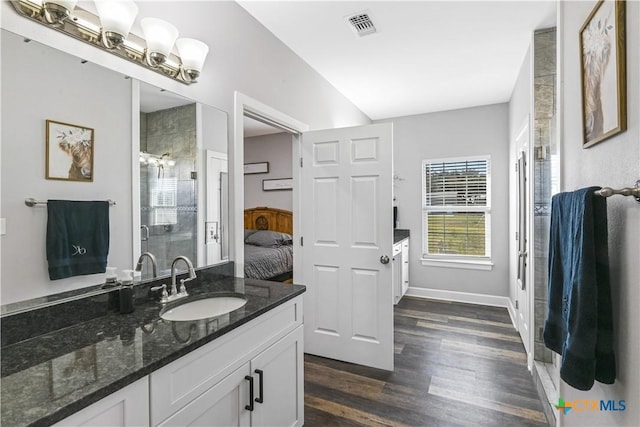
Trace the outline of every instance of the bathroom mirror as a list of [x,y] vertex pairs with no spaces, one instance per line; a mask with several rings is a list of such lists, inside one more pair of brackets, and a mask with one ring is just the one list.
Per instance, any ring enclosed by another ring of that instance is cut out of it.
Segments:
[[[110,245],[108,263],[120,271],[133,268],[142,248],[140,237],[140,146],[138,141],[140,113],[132,102],[143,84],[116,72],[2,29],[0,38],[2,62],[1,87],[1,171],[0,214],[6,229],[0,237],[1,282],[0,291],[3,315],[14,310],[7,303],[24,309],[27,299],[34,304],[46,304],[57,299],[70,297],[99,289],[105,274],[78,276],[52,281],[48,277],[46,251],[47,204],[26,207],[24,199],[31,198],[45,202],[49,199],[88,200],[113,200],[116,204],[110,207]],[[186,101],[201,119],[196,121],[196,136],[195,169],[185,168],[188,172],[197,172],[191,186],[176,179],[175,206],[157,216],[157,227],[172,226],[166,218],[172,215],[179,219],[180,210],[189,206],[183,203],[183,186],[197,197],[195,243],[194,265],[202,266],[225,260],[225,207],[227,193],[215,185],[225,179],[226,163],[221,160],[217,180],[206,183],[206,162],[208,150],[225,159],[227,150],[227,114],[213,107]],[[46,179],[46,120],[94,129],[92,181],[54,180]],[[214,210],[207,207],[215,198],[206,196],[210,191],[217,195],[223,208],[219,217],[205,216]],[[149,88],[159,96],[170,95],[155,88]],[[206,227],[213,231],[210,239],[205,239]],[[181,225],[176,222],[172,228],[180,230]],[[139,95],[146,103],[147,95]]]

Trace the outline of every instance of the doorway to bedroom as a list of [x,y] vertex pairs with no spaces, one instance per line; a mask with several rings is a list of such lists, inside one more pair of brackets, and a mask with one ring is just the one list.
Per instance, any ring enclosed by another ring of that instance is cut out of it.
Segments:
[[293,138],[291,133],[245,115],[243,119],[244,143],[244,236],[244,276],[249,278],[293,283],[293,148]]

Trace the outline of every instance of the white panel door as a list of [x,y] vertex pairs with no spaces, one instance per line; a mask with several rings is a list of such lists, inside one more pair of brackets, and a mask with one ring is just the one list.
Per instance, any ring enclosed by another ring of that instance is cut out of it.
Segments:
[[206,265],[216,264],[228,258],[228,254],[227,219],[228,215],[227,176],[228,169],[227,154],[207,150],[206,155],[206,201],[207,205],[206,214],[205,236],[206,258]]
[[393,241],[392,206],[392,157],[393,135],[392,124],[386,123],[358,127],[324,130],[304,133],[302,139],[303,162],[301,191],[304,283],[308,288],[305,294],[305,352],[321,356],[393,371],[393,295],[391,258]]

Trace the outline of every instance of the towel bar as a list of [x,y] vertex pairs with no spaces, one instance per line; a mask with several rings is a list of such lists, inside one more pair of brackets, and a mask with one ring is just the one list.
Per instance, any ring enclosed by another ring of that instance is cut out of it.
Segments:
[[[37,205],[45,205],[48,203],[45,201],[37,201],[36,199],[32,198],[29,198],[25,199],[25,205],[29,207],[33,207]],[[110,206],[112,206],[116,205],[116,201],[110,199],[108,200],[107,200]]]
[[633,188],[629,187],[624,188],[620,189],[613,189],[609,187],[604,187],[600,190],[595,191],[595,194],[604,197],[609,197],[613,195],[634,196],[636,201],[640,202],[640,180],[638,180]]

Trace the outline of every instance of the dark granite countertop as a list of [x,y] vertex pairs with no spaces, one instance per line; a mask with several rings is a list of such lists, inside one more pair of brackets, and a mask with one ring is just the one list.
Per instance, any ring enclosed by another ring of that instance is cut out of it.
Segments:
[[[137,303],[134,313],[122,314],[111,311],[92,319],[83,318],[80,323],[26,338],[16,342],[3,342],[1,357],[2,374],[1,378],[0,423],[7,426],[50,425],[97,401],[242,325],[304,292],[304,286],[229,277],[224,277],[208,282],[203,280],[188,288],[191,297],[212,293],[241,294],[247,298],[247,305],[226,315],[192,322],[171,322],[158,319],[161,306],[158,302],[145,299]],[[92,298],[94,305],[100,297],[105,305],[114,296],[113,292]],[[12,324],[10,319],[4,317],[1,325],[16,328],[17,323]],[[37,321],[37,318],[27,318],[23,323]],[[57,316],[64,310],[64,306],[58,309]]]
[[409,237],[410,233],[410,229],[394,229],[394,244],[395,244]]

